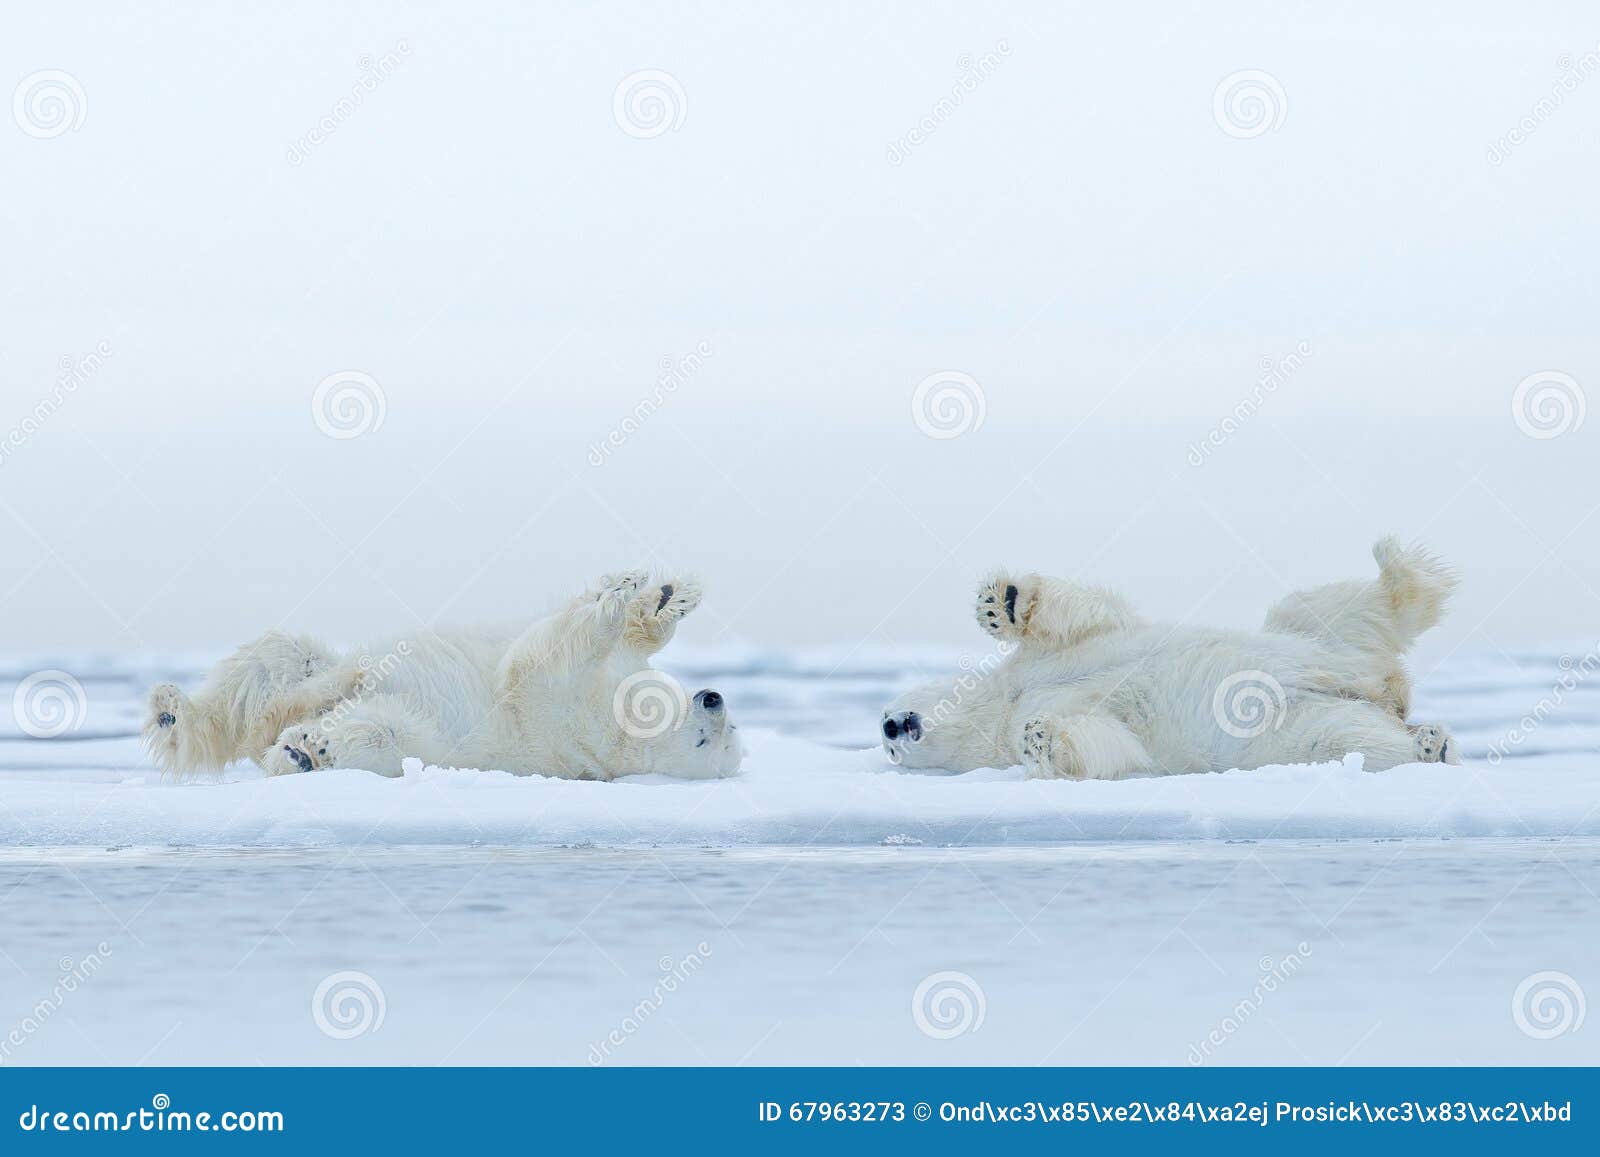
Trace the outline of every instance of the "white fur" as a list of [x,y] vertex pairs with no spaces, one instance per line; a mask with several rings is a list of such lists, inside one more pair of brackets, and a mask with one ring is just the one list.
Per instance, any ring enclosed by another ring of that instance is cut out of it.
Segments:
[[170,683],[152,688],[144,739],[163,770],[183,776],[251,758],[273,775],[332,767],[357,768],[398,777],[403,759],[413,756],[434,764],[603,780],[647,771],[699,779],[736,774],[743,755],[739,734],[722,706],[708,707],[648,664],[700,598],[698,585],[681,579],[650,585],[642,571],[603,578],[599,586],[520,632],[434,631],[340,654],[308,638],[272,631],[220,662],[192,698]]
[[1381,571],[1376,581],[1339,583],[1293,594],[1272,608],[1260,633],[1146,624],[1115,592],[1042,576],[996,574],[980,587],[976,609],[979,626],[1016,649],[989,671],[924,685],[899,698],[884,714],[884,746],[891,759],[906,766],[957,769],[1024,764],[1030,776],[1114,779],[1141,774],[1171,774],[1333,759],[1359,751],[1372,771],[1411,761],[1459,762],[1454,743],[1440,725],[1408,725],[1409,681],[1401,657],[1420,633],[1437,622],[1456,579],[1427,552],[1384,539],[1373,550]]

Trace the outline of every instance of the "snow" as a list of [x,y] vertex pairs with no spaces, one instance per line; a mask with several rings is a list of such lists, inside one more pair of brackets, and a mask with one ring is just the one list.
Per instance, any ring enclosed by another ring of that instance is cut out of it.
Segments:
[[868,845],[907,835],[926,844],[972,846],[1096,840],[1600,835],[1600,776],[1592,763],[1564,757],[1537,757],[1526,767],[1412,765],[1377,776],[1362,771],[1359,755],[1338,763],[1111,783],[1025,781],[1019,769],[977,771],[961,775],[922,775],[894,770],[877,750],[843,751],[761,730],[751,733],[747,771],[733,780],[687,783],[651,776],[603,784],[424,766],[414,760],[396,781],[350,770],[274,779],[241,776],[220,784],[171,784],[146,771],[91,783],[72,778],[7,777],[0,819],[0,844],[45,846],[176,845],[188,847],[478,844],[516,846],[609,846]]
[[[601,785],[408,763],[407,775],[393,781],[353,770],[267,780],[251,765],[236,766],[214,782],[166,783],[144,760],[135,736],[143,684],[167,674],[193,680],[193,668],[76,660],[88,706],[81,727],[54,741],[0,734],[0,844],[15,846],[305,847],[370,845],[619,846],[865,846],[912,839],[927,845],[988,846],[1126,840],[1600,836],[1600,692],[1580,682],[1522,743],[1507,747],[1504,736],[1551,690],[1564,668],[1554,652],[1465,660],[1425,687],[1416,716],[1450,721],[1468,754],[1465,766],[1415,765],[1369,775],[1354,754],[1341,762],[1105,783],[1026,781],[1015,767],[955,775],[909,772],[889,764],[876,747],[862,747],[876,726],[878,706],[906,683],[955,659],[925,654],[908,661],[876,655],[686,657],[674,667],[682,679],[723,689],[748,741],[745,771],[731,780],[691,783],[646,776]],[[4,698],[26,669],[15,665]],[[1508,758],[1486,758],[1496,742]]]

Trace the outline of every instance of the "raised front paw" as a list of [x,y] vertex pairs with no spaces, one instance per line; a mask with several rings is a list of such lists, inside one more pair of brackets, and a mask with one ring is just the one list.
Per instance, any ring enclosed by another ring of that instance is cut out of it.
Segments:
[[629,614],[633,617],[674,621],[682,617],[699,605],[702,595],[700,586],[691,579],[677,579],[640,590],[629,604]]
[[980,585],[976,601],[975,616],[979,626],[992,636],[1005,640],[1016,640],[1023,636],[1032,613],[1038,585],[1037,577],[1032,575],[1014,576],[1001,571]]
[[625,603],[648,581],[648,572],[641,570],[631,570],[622,572],[603,574],[591,592],[597,601]]
[[625,639],[632,647],[658,648],[664,644],[676,622],[699,605],[702,595],[701,587],[694,580],[678,578],[640,589],[628,603]]
[[295,725],[285,729],[271,749],[266,752],[263,764],[269,775],[299,774],[335,765],[335,757],[330,752],[327,736],[314,725]]
[[1056,720],[1043,716],[1027,719],[1022,728],[1022,762],[1028,778],[1059,778],[1082,779],[1086,777],[1084,764],[1071,738]]

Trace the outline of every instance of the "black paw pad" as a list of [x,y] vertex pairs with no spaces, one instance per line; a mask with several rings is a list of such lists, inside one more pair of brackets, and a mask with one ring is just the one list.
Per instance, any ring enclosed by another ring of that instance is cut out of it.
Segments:
[[666,605],[674,593],[674,585],[669,583],[663,585],[660,589],[660,597],[657,608],[658,615]]
[[172,713],[164,711],[158,715],[157,720],[158,726],[164,728],[173,726],[176,721],[175,717]]
[[1008,584],[1005,590],[1004,604],[1007,615],[1012,624],[1016,624],[1015,608],[1018,595],[1018,588],[1013,584]]

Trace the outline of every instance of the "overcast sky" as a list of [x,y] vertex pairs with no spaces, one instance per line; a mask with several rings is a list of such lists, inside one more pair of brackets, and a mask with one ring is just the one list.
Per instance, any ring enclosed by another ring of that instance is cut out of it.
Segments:
[[8,12],[0,79],[16,92],[0,131],[0,528],[0,641],[9,652],[210,648],[280,625],[345,639],[535,613],[603,570],[641,564],[698,571],[709,597],[683,638],[694,645],[978,641],[967,610],[978,575],[998,563],[1115,583],[1153,616],[1249,625],[1289,587],[1371,572],[1369,544],[1384,532],[1424,538],[1463,570],[1461,602],[1432,649],[1600,637],[1599,415],[1579,421],[1600,380],[1599,19],[1592,2],[1359,7],[1263,2],[1174,14],[1170,5],[794,5],[792,15],[713,4],[579,6],[285,3],[262,8],[60,2]]

